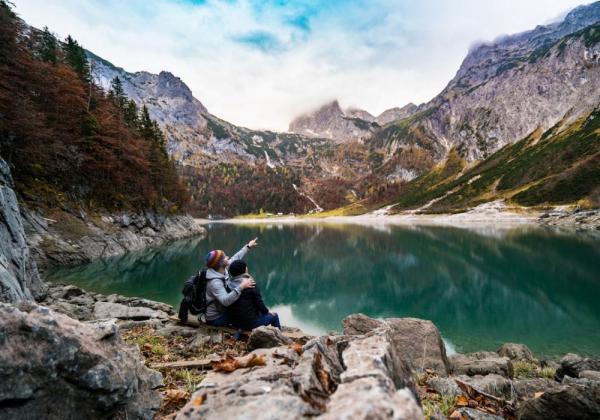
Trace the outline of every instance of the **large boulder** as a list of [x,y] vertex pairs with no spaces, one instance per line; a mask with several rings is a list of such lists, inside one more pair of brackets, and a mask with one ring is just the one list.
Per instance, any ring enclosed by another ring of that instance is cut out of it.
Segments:
[[456,375],[466,375],[470,376],[479,375],[497,374],[508,378],[512,378],[514,374],[512,362],[509,358],[497,356],[497,353],[489,352],[478,352],[467,354],[455,354],[450,356],[449,360],[451,368],[451,372]]
[[443,341],[438,329],[431,321],[413,318],[389,318],[385,320],[385,324],[390,330],[390,337],[397,352],[401,354],[403,359],[407,361],[411,367],[416,372],[421,372],[427,369],[433,370],[439,375],[446,376],[449,372],[449,365]]
[[36,264],[31,255],[27,244],[21,215],[9,167],[5,161],[0,158],[0,302],[12,303],[40,298],[45,294],[46,289],[38,273]]
[[346,335],[361,335],[366,334],[384,325],[384,321],[374,319],[367,316],[361,313],[353,314],[348,316],[342,320],[343,332]]
[[521,420],[532,420],[553,419],[560,420],[564,419],[593,420],[600,418],[600,382],[583,379],[575,379],[569,381],[565,384],[553,389],[549,389],[537,398],[529,399],[522,402],[518,409],[518,418]]
[[536,360],[534,356],[532,351],[524,344],[511,343],[504,343],[497,352],[500,356],[509,358],[514,361],[524,361],[535,362]]
[[569,376],[575,378],[577,378],[582,371],[600,371],[600,359],[585,358],[575,354],[569,353],[560,360],[560,365],[556,372],[556,379],[560,381],[565,376]]
[[0,418],[23,419],[74,419],[129,418],[152,419],[161,402],[160,393],[155,389],[163,384],[161,374],[145,367],[138,350],[125,344],[121,339],[115,321],[103,321],[92,325],[82,323],[44,307],[31,304],[23,304],[18,308],[5,304],[0,304],[0,403]]
[[278,346],[291,344],[292,340],[287,337],[277,328],[270,326],[262,326],[253,330],[249,337],[247,344],[247,349],[252,350],[263,348],[267,348],[278,347]]
[[379,328],[389,329],[391,339],[403,357],[416,372],[421,372],[428,368],[440,375],[447,376],[449,367],[444,344],[438,329],[431,321],[414,318],[388,318],[384,320],[377,320],[360,313],[350,315],[342,321],[344,335],[358,335],[367,334]]
[[177,415],[178,420],[237,418],[258,418],[265,419],[298,418],[319,415],[326,418],[372,418],[423,419],[423,414],[413,394],[413,372],[394,347],[389,329],[381,328],[365,336],[325,336],[312,339],[303,346],[302,354],[286,345],[267,349],[256,349],[250,354],[265,358],[265,365],[239,369],[227,374],[213,371],[209,372],[190,401]]
[[516,395],[519,399],[523,399],[534,398],[536,394],[548,391],[552,389],[558,388],[561,384],[553,380],[545,378],[532,378],[530,379],[519,379],[513,381],[513,388]]

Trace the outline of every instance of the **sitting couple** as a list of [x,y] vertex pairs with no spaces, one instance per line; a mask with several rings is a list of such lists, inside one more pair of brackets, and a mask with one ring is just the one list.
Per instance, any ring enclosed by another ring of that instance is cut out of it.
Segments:
[[257,237],[246,245],[237,253],[229,259],[223,250],[215,250],[208,253],[206,257],[206,324],[214,326],[233,326],[246,332],[263,325],[271,325],[281,329],[278,314],[269,312],[264,303],[258,287],[254,279],[250,276],[246,263],[242,260],[249,250],[257,245]]

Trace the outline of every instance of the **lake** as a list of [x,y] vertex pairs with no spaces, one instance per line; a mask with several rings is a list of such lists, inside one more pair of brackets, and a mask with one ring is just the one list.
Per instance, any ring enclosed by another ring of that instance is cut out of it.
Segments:
[[570,352],[600,355],[600,240],[589,235],[561,233],[547,229],[527,227],[504,229],[492,227],[474,229],[416,226],[309,224],[244,225],[208,224],[208,237],[175,242],[156,249],[51,272],[48,279],[78,285],[90,291],[145,297],[178,306],[182,283],[203,264],[205,253],[214,248],[223,248],[230,256],[250,239],[258,235],[260,245],[249,253],[246,260],[262,291],[266,304],[277,311],[285,325],[297,326],[311,333],[341,330],[341,320],[349,314],[361,312],[373,317],[416,317],[432,320],[439,328],[449,348],[462,352],[497,349],[503,342],[525,343],[540,356],[555,356]]

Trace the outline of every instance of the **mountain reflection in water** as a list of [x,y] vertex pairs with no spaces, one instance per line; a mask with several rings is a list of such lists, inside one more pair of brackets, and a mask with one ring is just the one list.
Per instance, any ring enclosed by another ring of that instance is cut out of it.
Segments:
[[585,354],[600,354],[600,243],[597,237],[561,233],[537,228],[498,229],[494,228],[465,229],[442,227],[404,227],[384,225],[340,225],[319,223],[315,224],[235,226],[219,224],[209,225],[207,238],[176,242],[154,250],[96,262],[79,267],[59,269],[50,274],[50,279],[79,285],[93,291],[145,297],[178,305],[182,282],[201,266],[205,253],[214,248],[224,248],[230,255],[255,235],[259,237],[260,246],[248,254],[247,261],[251,272],[259,282],[267,305],[281,308],[283,323],[303,327],[313,333],[341,329],[340,322],[349,313],[362,312],[374,317],[418,317],[432,320],[458,351],[495,350],[504,342],[523,342],[542,355],[557,355],[570,351]]

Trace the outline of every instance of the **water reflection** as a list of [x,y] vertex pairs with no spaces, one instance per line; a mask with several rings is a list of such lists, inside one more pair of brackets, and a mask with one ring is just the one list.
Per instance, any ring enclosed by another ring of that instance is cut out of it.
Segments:
[[570,351],[600,354],[600,267],[600,248],[597,240],[538,229],[489,230],[479,231],[442,227],[387,227],[380,229],[358,225],[304,225],[212,226],[206,239],[179,242],[157,250],[55,272],[52,277],[81,285],[100,292],[142,296],[178,304],[182,281],[197,268],[207,250],[219,246],[231,253],[253,236],[259,235],[261,246],[248,256],[249,267],[260,283],[267,304],[281,308],[283,322],[302,326],[313,333],[339,329],[341,319],[349,313],[362,312],[374,317],[413,316],[434,320],[447,339],[454,343],[459,351],[496,348],[504,341],[524,342],[543,354],[557,354]]

